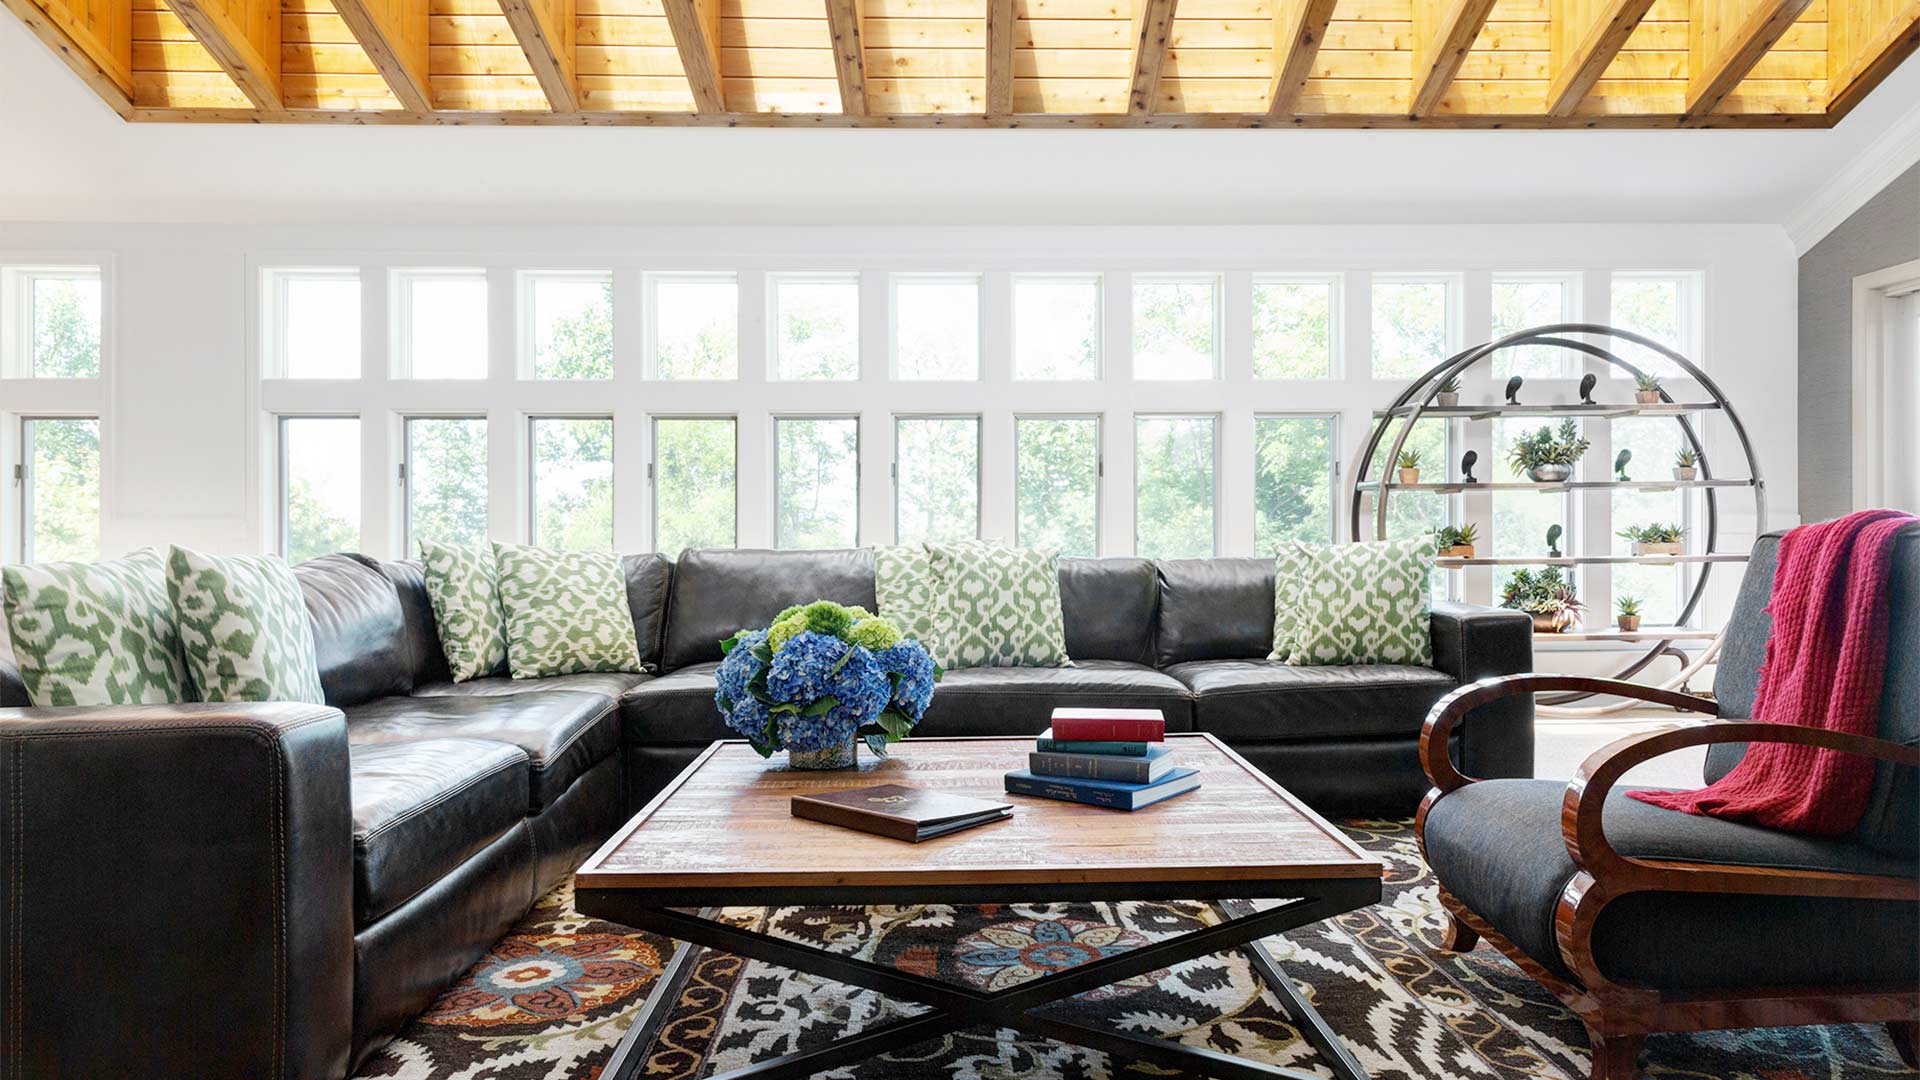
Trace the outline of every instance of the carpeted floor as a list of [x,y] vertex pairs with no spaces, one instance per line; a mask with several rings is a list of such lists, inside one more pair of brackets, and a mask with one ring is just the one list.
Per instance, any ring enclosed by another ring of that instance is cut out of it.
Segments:
[[[1302,984],[1376,1080],[1453,1080],[1472,1077],[1580,1080],[1586,1076],[1585,1038],[1579,1023],[1487,945],[1460,957],[1438,950],[1440,909],[1408,823],[1347,821],[1343,827],[1389,867],[1383,903],[1268,942],[1285,969]],[[462,981],[367,1065],[360,1076],[421,1080],[593,1080],[671,952],[669,941],[576,915],[564,888],[549,896]],[[1004,986],[1196,926],[1202,911],[1195,905],[1139,903],[958,908],[934,906],[881,909],[740,909],[728,917],[768,923],[781,935],[983,987]],[[915,1006],[759,963],[706,953],[646,1066],[648,1080],[693,1080],[801,1049],[916,1010]],[[1054,1006],[1080,1018],[1273,1063],[1325,1073],[1238,953],[1179,965]],[[1653,1037],[1644,1064],[1651,1077],[1696,1080],[1855,1080],[1908,1076],[1881,1027],[1849,1026]],[[838,1080],[1090,1080],[1151,1074],[1076,1047],[982,1029],[958,1033],[900,1054],[829,1074]]]

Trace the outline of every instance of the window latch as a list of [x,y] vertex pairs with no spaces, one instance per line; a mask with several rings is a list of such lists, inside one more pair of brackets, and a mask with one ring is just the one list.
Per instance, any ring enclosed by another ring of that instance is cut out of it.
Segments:
[[649,483],[653,482],[656,478],[656,468],[655,463],[649,461],[646,471],[646,476]]
[[403,486],[407,481],[407,465],[403,462],[397,466],[397,474],[398,482]]
[[12,467],[13,479],[16,485],[20,485],[24,483],[25,475],[25,469],[23,464],[17,463]]

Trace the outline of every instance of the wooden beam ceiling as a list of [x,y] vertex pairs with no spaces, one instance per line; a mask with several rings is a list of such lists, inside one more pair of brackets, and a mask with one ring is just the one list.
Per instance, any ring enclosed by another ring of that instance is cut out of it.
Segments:
[[107,104],[124,117],[133,111],[131,10],[126,3],[109,0],[0,0]]
[[1698,0],[1698,14],[1691,24],[1691,70],[1685,115],[1696,118],[1716,109],[1800,16],[1811,0]]
[[1601,0],[1597,5],[1590,0],[1557,0],[1551,38],[1550,66],[1553,76],[1547,93],[1546,114],[1556,117],[1573,117],[1653,6],[1654,0]]
[[854,116],[867,116],[869,110],[866,85],[866,71],[863,29],[865,21],[865,0],[825,0],[836,77],[839,88],[842,113]]
[[[664,0],[666,15],[698,112],[706,114],[725,113],[726,107],[719,53],[719,0]],[[862,76],[862,98],[866,81]]]
[[267,114],[285,111],[281,95],[281,49],[280,6],[277,0],[170,0],[173,11],[255,108]]
[[1909,0],[1896,6],[1889,19],[1877,25],[1872,18],[1869,0],[1829,0],[1828,116],[1836,123],[1920,47],[1920,0]]
[[575,49],[577,32],[574,0],[499,0],[499,5],[553,113],[577,113],[581,108],[577,80]]
[[1484,27],[1495,0],[1413,0],[1413,25],[1417,46],[1414,52],[1410,116],[1417,117],[1431,116],[1452,84],[1468,53]]
[[1014,0],[986,0],[985,114],[989,116],[1007,116],[1013,112],[1014,84],[1014,65],[1015,7]]
[[1132,46],[1132,73],[1127,112],[1137,116],[1154,113],[1178,0],[1135,0],[1139,7],[1133,21]]
[[334,0],[334,7],[402,108],[416,113],[432,110],[429,57],[429,5],[427,0]]
[[1273,22],[1274,56],[1274,75],[1270,84],[1268,114],[1275,118],[1291,115],[1311,75],[1338,0],[1282,0]]

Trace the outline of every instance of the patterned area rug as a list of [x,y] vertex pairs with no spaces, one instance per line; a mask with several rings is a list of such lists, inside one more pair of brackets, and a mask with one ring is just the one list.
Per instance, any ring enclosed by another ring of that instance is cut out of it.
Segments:
[[[1578,1022],[1488,945],[1462,957],[1438,949],[1442,913],[1408,822],[1365,821],[1342,826],[1389,868],[1383,903],[1267,942],[1376,1080],[1582,1079],[1588,1075],[1585,1036]],[[406,1080],[594,1080],[672,951],[669,941],[577,915],[564,887],[549,896],[466,977],[366,1066],[360,1076]],[[1187,930],[1211,919],[1198,904],[1132,903],[956,907],[739,909],[726,917],[769,928],[781,936],[979,987],[999,988]],[[696,1080],[787,1053],[823,1046],[848,1033],[915,1012],[918,1007],[761,963],[704,954],[646,1066],[648,1080]],[[1237,953],[1180,964],[1053,1006],[1064,1016],[1327,1075],[1245,960]],[[1879,1026],[1836,1026],[1653,1037],[1644,1064],[1651,1077],[1696,1080],[1855,1080],[1909,1076]],[[1064,1044],[979,1028],[827,1075],[839,1080],[1084,1080],[1165,1074]]]

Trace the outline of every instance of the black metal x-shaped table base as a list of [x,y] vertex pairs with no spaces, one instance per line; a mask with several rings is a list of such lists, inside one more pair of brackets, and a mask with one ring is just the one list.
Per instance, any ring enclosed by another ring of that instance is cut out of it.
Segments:
[[1137,1060],[1218,1080],[1312,1080],[1311,1074],[1162,1040],[1092,1027],[1039,1014],[1035,1010],[1063,999],[1189,960],[1239,947],[1338,1080],[1369,1080],[1364,1069],[1260,943],[1260,939],[1352,910],[1357,905],[1346,897],[1303,897],[1278,907],[1234,917],[1222,901],[1211,904],[1222,919],[1199,930],[1103,958],[1004,990],[991,992],[949,983],[751,931],[716,919],[712,908],[695,913],[675,908],[631,908],[620,921],[678,939],[681,943],[602,1074],[608,1080],[637,1078],[654,1041],[680,995],[701,946],[774,964],[927,1006],[929,1011],[839,1039],[824,1048],[767,1060],[717,1076],[711,1080],[795,1080],[971,1027],[1000,1027],[1097,1050],[1124,1061]]

